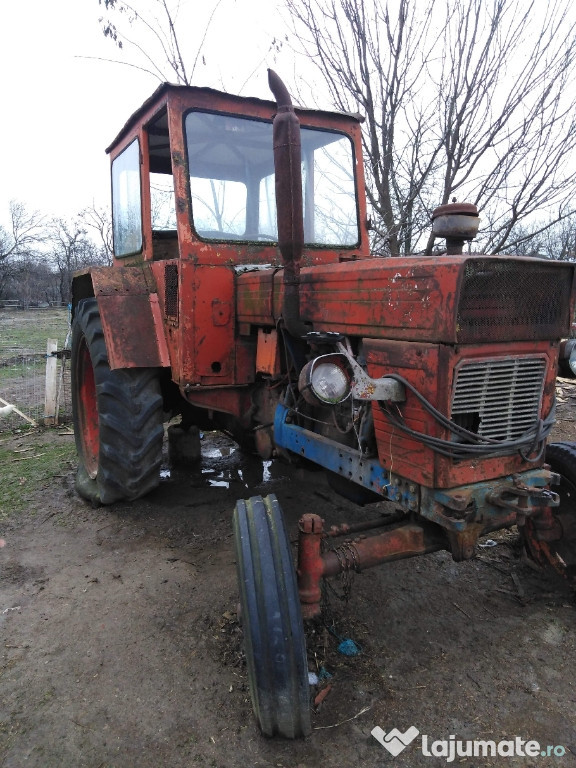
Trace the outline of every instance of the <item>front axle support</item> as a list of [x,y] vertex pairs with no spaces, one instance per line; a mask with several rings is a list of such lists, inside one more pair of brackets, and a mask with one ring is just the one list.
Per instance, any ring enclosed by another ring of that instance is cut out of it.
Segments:
[[[326,538],[321,517],[312,513],[307,513],[299,520],[298,586],[303,618],[308,619],[318,615],[321,610],[321,582],[322,578],[336,575],[343,572],[353,570],[357,572],[390,561],[405,558],[451,548],[446,536],[442,530],[433,525],[409,523],[394,527],[373,536],[360,536],[354,539],[348,539],[339,546],[323,551],[323,542]],[[343,527],[342,535],[350,532]],[[333,530],[330,537],[335,538]]]

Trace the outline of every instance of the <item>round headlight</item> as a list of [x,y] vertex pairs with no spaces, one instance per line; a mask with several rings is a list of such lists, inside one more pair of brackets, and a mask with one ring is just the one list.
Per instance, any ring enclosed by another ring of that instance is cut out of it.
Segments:
[[331,403],[338,403],[347,397],[350,391],[348,379],[344,371],[338,366],[332,363],[320,363],[312,370],[310,382],[311,389],[318,398],[324,402]]
[[347,398],[351,391],[351,379],[347,371],[340,362],[339,356],[326,356],[315,359],[302,368],[299,383],[299,389],[306,400],[312,403],[319,401],[326,404],[336,404]]

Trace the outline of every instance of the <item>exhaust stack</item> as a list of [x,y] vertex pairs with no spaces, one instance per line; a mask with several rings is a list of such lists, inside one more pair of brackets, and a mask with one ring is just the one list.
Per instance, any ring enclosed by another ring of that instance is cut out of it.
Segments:
[[284,266],[284,296],[282,313],[285,327],[292,336],[305,336],[309,330],[300,319],[300,263],[303,251],[304,239],[300,125],[287,89],[283,82],[273,70],[268,69],[269,86],[277,102],[277,111],[273,123],[273,141],[277,219],[279,244]]

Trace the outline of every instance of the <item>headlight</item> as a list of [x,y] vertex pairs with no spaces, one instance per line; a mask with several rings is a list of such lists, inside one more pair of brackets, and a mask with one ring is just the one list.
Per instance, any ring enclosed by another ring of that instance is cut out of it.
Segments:
[[341,402],[349,396],[351,391],[351,375],[347,369],[345,359],[340,355],[326,355],[316,358],[305,365],[300,373],[299,382],[299,389],[305,400],[311,404],[321,403],[331,405]]

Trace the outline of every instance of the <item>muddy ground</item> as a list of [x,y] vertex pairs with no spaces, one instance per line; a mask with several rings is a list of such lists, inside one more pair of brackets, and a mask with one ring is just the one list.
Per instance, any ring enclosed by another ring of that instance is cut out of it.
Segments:
[[[446,552],[395,563],[354,576],[348,604],[332,594],[324,628],[317,626],[309,638],[310,670],[326,668],[332,688],[313,716],[314,733],[304,741],[267,740],[260,735],[251,712],[239,625],[231,517],[236,498],[275,492],[283,506],[291,534],[295,535],[297,518],[305,511],[319,512],[329,524],[376,514],[374,508],[362,510],[334,495],[321,474],[244,457],[221,435],[204,435],[202,467],[180,475],[166,470],[160,488],[141,501],[92,510],[73,493],[73,467],[66,467],[48,490],[39,492],[24,516],[6,523],[0,531],[7,544],[0,551],[0,765],[9,768],[145,768],[207,766],[215,768],[393,766],[401,768],[447,764],[445,757],[424,757],[420,739],[509,740],[518,737],[556,748],[557,757],[456,757],[454,766],[576,766],[576,608],[572,594],[555,577],[537,572],[522,558],[516,529],[483,540],[476,560],[456,565]],[[576,439],[576,387],[565,380],[561,384],[557,439]],[[417,727],[421,736],[394,758],[370,734],[376,725],[384,729]],[[338,636],[352,638],[363,651],[350,659],[337,653]],[[36,436],[39,441],[74,440],[51,431]],[[9,439],[16,450],[24,439],[16,434]]]

